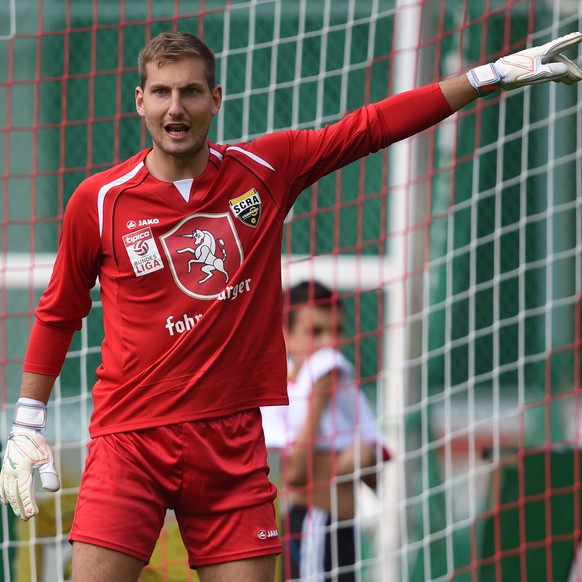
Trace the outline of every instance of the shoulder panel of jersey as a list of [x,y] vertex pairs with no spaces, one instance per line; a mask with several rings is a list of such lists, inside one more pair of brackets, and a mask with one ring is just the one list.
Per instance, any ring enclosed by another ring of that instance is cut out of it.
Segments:
[[255,164],[260,168],[265,168],[276,173],[276,169],[264,158],[255,154],[248,148],[248,144],[241,144],[226,146],[225,155],[231,155],[242,160],[245,165],[250,166]]
[[242,143],[222,146],[221,151],[216,150],[214,145],[211,145],[210,151],[211,155],[220,156],[220,160],[230,157],[235,159],[250,171],[254,173],[261,180],[268,182],[277,174],[277,170],[270,161],[266,159],[263,155],[259,155],[253,151],[252,143],[240,142]]
[[97,202],[97,207],[100,237],[103,233],[104,215],[105,201],[109,193],[117,187],[122,186],[125,188],[130,187],[134,178],[139,182],[143,179],[144,173],[140,174],[141,169],[146,173],[144,161],[146,156],[151,150],[146,148],[127,160],[106,171],[96,174],[84,182],[87,186],[89,181],[93,182],[91,186],[98,189]]
[[284,201],[289,199],[287,195],[279,196],[283,193],[289,191],[288,184],[289,179],[286,177],[287,167],[275,167],[271,160],[267,159],[262,151],[256,152],[255,143],[261,142],[261,137],[256,142],[244,142],[220,146],[210,145],[210,154],[219,157],[220,161],[230,158],[235,160],[248,171],[255,175],[264,185],[268,194],[275,203],[287,213],[288,209],[285,207],[289,204]]

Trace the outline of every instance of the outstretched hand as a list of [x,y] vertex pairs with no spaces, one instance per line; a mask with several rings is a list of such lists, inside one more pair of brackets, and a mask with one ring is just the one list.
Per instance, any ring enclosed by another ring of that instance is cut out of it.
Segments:
[[510,90],[530,85],[551,81],[572,85],[582,80],[582,69],[572,60],[561,53],[582,43],[582,33],[574,32],[551,41],[545,44],[520,51],[501,58],[494,62],[471,69],[467,74],[468,79],[473,87],[483,96],[499,89]]
[[500,88],[507,90],[515,89],[523,86],[550,81],[561,82],[570,85],[574,84],[582,80],[582,71],[575,62],[562,54],[565,51],[578,45],[582,42],[582,33],[574,32],[551,41],[543,45],[525,50],[499,59],[494,63],[500,75]]

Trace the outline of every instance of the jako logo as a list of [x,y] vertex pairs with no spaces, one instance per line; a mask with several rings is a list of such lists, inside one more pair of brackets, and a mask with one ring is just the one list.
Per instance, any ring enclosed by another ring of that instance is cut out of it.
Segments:
[[141,219],[136,222],[135,220],[129,220],[126,224],[127,228],[131,230],[135,229],[138,226],[147,226],[159,224],[159,222],[160,222],[158,218],[154,218],[152,219]]
[[257,533],[257,537],[262,540],[270,538],[276,537],[279,535],[277,529],[271,529],[269,530],[259,530]]

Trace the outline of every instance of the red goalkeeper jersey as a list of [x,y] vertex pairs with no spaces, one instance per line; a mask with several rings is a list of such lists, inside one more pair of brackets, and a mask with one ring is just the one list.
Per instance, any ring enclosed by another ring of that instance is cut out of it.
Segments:
[[284,220],[300,192],[325,175],[368,154],[430,126],[452,113],[437,84],[358,109],[337,123],[318,130],[285,131],[269,134],[252,142],[235,145],[210,145],[210,158],[206,169],[189,187],[158,181],[143,164],[149,149],[81,183],[67,205],[60,244],[52,278],[39,303],[23,370],[52,376],[59,374],[71,337],[91,308],[90,290],[99,278],[105,328],[101,363],[93,391],[94,408],[90,426],[92,436],[225,415],[248,408],[287,403],[286,356],[281,327],[281,239]]

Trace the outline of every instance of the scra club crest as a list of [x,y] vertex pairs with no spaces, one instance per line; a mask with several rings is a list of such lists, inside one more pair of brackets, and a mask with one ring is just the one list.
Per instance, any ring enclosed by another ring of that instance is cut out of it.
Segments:
[[170,231],[160,237],[175,281],[179,288],[188,295],[201,299],[215,299],[229,282],[231,278],[240,266],[244,257],[242,246],[230,215],[225,214],[194,214],[184,219]]

